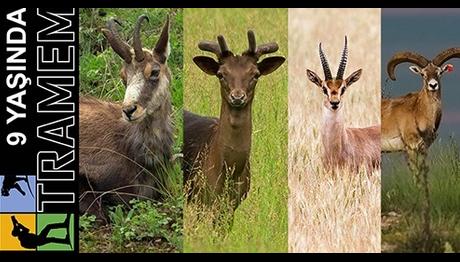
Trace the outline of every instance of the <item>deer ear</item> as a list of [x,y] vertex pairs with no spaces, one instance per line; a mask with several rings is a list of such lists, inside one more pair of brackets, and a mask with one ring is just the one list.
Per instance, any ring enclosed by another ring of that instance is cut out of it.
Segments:
[[157,54],[161,63],[165,63],[169,56],[170,51],[169,36],[169,26],[170,28],[169,16],[168,16],[165,24],[163,27],[162,31],[159,38],[153,51]]
[[198,66],[201,70],[210,75],[216,75],[219,69],[219,63],[217,62],[213,59],[209,57],[203,56],[197,56],[193,58],[194,63]]
[[320,77],[314,72],[308,69],[305,71],[307,71],[307,75],[308,79],[319,87],[322,87],[322,81]]
[[266,58],[257,64],[258,68],[259,71],[261,75],[267,75],[273,72],[277,69],[284,63],[285,59],[284,57],[278,56],[273,56],[275,57],[270,57]]
[[356,71],[351,74],[345,81],[347,85],[347,86],[351,86],[354,83],[360,79],[362,73],[362,69],[360,69]]

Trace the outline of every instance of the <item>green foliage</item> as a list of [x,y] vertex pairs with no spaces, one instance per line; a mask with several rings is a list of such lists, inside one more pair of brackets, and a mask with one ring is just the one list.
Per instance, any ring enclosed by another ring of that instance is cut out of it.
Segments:
[[[182,123],[183,89],[182,79],[183,57],[183,14],[182,9],[166,8],[141,8],[135,9],[123,8],[86,8],[80,10],[79,48],[80,60],[80,95],[93,96],[100,99],[117,102],[123,100],[125,89],[119,74],[123,61],[112,49],[101,32],[109,19],[114,18],[121,23],[119,30],[121,37],[131,44],[134,25],[138,17],[142,14],[146,14],[149,18],[149,23],[143,24],[141,36],[144,48],[153,48],[156,43],[168,15],[170,19],[170,39],[171,53],[168,59],[168,64],[172,74],[172,81],[170,86],[173,108],[173,120],[176,128],[173,154],[181,152],[183,127]],[[164,175],[160,177],[165,188],[160,189],[166,198],[160,204],[146,201],[136,201],[132,203],[133,209],[125,210],[120,206],[114,207],[110,214],[112,225],[102,226],[94,225],[95,217],[86,215],[80,216],[80,251],[85,252],[182,252],[182,201],[183,197],[182,184],[182,172],[178,162],[172,167],[164,167]]]
[[148,201],[131,200],[132,207],[129,211],[125,211],[122,206],[116,206],[109,214],[112,224],[112,239],[116,244],[121,245],[127,242],[136,242],[153,240],[158,239],[165,240],[177,248],[177,250],[181,250],[182,243],[181,239],[182,231],[182,200],[179,200],[175,203],[156,203]]
[[[454,141],[440,142],[432,146],[429,153],[429,179],[431,198],[431,213],[433,236],[432,251],[441,252],[460,251],[460,192],[459,188],[460,180],[460,156],[458,144]],[[420,189],[415,186],[410,172],[403,157],[397,158],[393,156],[383,167],[382,184],[382,215],[393,211],[400,215],[400,218],[383,227],[382,236],[383,243],[392,247],[390,251],[405,252],[420,252],[422,235],[421,203],[423,195]]]

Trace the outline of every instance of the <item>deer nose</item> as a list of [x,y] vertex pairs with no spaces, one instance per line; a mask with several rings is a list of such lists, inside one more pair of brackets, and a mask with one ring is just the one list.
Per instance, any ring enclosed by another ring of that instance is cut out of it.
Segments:
[[137,106],[135,105],[131,105],[123,107],[123,112],[128,119],[130,119],[133,113],[137,110]]
[[231,96],[232,100],[244,100],[244,99],[246,95],[243,93],[236,94],[232,93]]
[[337,107],[339,105],[340,101],[330,101],[330,103],[332,106],[336,106]]

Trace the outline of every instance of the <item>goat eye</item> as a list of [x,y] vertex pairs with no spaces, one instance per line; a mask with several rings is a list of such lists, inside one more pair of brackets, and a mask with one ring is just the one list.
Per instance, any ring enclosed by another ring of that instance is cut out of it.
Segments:
[[160,70],[156,69],[155,69],[153,70],[152,70],[150,75],[150,79],[154,80],[158,78],[159,76]]

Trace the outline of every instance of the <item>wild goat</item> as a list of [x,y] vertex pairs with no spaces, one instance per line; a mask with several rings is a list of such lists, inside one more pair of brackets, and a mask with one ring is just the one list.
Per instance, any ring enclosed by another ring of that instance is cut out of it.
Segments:
[[422,188],[424,195],[422,211],[423,219],[423,223],[424,249],[427,251],[431,250],[432,239],[431,238],[431,207],[430,194],[428,180],[428,174],[429,168],[426,162],[427,153],[428,149],[437,137],[437,132],[441,119],[442,112],[441,103],[441,85],[440,78],[446,72],[452,71],[453,67],[451,64],[442,65],[452,58],[460,58],[460,48],[450,48],[440,53],[431,61],[419,54],[412,52],[400,52],[395,54],[388,63],[387,68],[388,75],[392,80],[396,80],[395,73],[396,66],[404,62],[408,62],[416,65],[409,67],[411,71],[422,76],[423,82],[423,88],[418,92],[414,92],[398,98],[382,99],[382,105],[381,109],[382,119],[382,152],[393,152],[402,151],[406,153],[410,170],[414,176],[416,185]]
[[418,92],[414,92],[398,98],[382,99],[382,105],[381,109],[382,119],[382,152],[391,152],[402,151],[406,152],[409,162],[409,168],[415,175],[416,182],[420,183],[419,170],[423,169],[428,149],[434,141],[436,137],[442,114],[441,107],[441,84],[440,79],[443,74],[452,70],[453,66],[449,64],[442,65],[451,58],[460,58],[460,48],[450,48],[440,53],[431,61],[419,54],[412,52],[400,52],[395,54],[388,63],[387,67],[388,75],[392,80],[396,80],[395,73],[396,66],[401,63],[408,62],[415,65],[409,67],[411,71],[421,76],[423,80],[423,88]]
[[323,151],[322,161],[326,170],[331,171],[337,168],[348,168],[352,170],[357,170],[361,167],[371,170],[380,166],[380,126],[374,126],[363,128],[349,128],[345,127],[342,113],[343,104],[341,100],[346,90],[361,77],[362,69],[357,70],[344,80],[343,78],[347,62],[348,51],[347,46],[347,39],[345,36],[345,43],[338,71],[337,76],[333,79],[327,59],[323,51],[320,42],[319,47],[319,54],[325,78],[324,81],[315,73],[307,68],[307,75],[308,79],[319,87],[324,94],[323,111],[323,122],[321,132]]
[[[200,42],[198,46],[200,50],[213,52],[217,56],[218,61],[206,56],[197,56],[192,59],[197,66],[207,74],[216,76],[219,80],[222,100],[220,118],[203,117],[186,111],[184,113],[184,172],[185,182],[189,187],[189,199],[197,195],[206,204],[212,204],[218,196],[227,192],[234,210],[247,195],[250,187],[250,159],[252,128],[252,102],[254,98],[255,87],[260,76],[267,75],[273,72],[284,63],[285,58],[278,56],[270,57],[258,62],[262,55],[276,52],[279,46],[275,43],[270,43],[257,46],[253,31],[248,31],[249,48],[241,55],[234,55],[228,48],[224,37],[220,35],[217,37],[218,43],[207,41]],[[200,175],[204,178],[205,190],[197,181]],[[229,184],[229,192],[224,191],[226,182]]]
[[138,18],[134,28],[133,49],[121,39],[116,28],[116,20],[109,20],[107,29],[102,30],[112,48],[124,61],[121,71],[121,78],[126,87],[125,97],[122,104],[98,100],[90,97],[80,97],[80,145],[79,162],[80,212],[89,212],[105,218],[100,199],[102,193],[105,204],[126,203],[135,196],[152,199],[157,199],[161,196],[157,190],[161,187],[160,173],[171,159],[173,140],[173,128],[171,118],[171,107],[169,86],[171,81],[170,71],[167,64],[167,60],[169,53],[169,18],[167,19],[155,48],[151,51],[142,47],[140,32],[141,25],[144,20],[148,20],[147,16],[143,15]]

